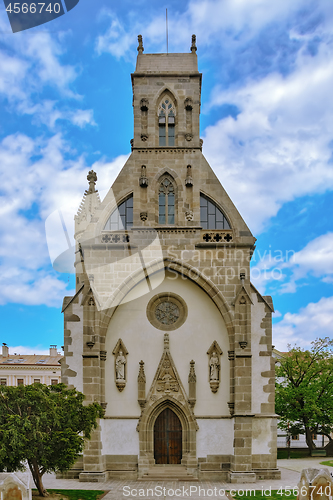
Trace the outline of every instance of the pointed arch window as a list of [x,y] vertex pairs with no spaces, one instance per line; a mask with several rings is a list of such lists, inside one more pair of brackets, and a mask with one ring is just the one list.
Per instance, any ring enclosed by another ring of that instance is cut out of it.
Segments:
[[223,213],[212,200],[200,193],[200,223],[203,229],[231,229],[230,225]]
[[166,97],[160,105],[158,113],[159,135],[159,146],[175,146],[175,109],[173,104],[170,98]]
[[105,225],[104,230],[111,231],[122,230],[126,230],[130,229],[133,225],[133,194],[127,198],[124,202],[117,206],[117,207],[112,213]]
[[175,191],[174,186],[171,180],[166,176],[160,183],[159,192],[159,224],[175,224]]

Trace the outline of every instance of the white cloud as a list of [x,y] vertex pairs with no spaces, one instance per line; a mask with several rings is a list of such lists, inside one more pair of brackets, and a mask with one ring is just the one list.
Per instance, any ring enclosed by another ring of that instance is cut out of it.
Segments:
[[295,278],[304,276],[308,271],[316,276],[325,276],[330,274],[333,275],[333,233],[330,232],[320,236],[311,241],[300,251],[295,253],[289,264],[290,265],[297,268],[294,272]]
[[65,284],[50,268],[50,262],[45,234],[45,219],[54,211],[68,206],[68,199],[71,203],[70,221],[77,211],[84,192],[88,185],[86,177],[89,170],[94,169],[98,174],[98,189],[102,192],[108,189],[126,160],[127,156],[121,156],[110,162],[102,159],[92,165],[86,165],[84,158],[75,154],[59,133],[49,139],[37,138],[35,141],[23,134],[14,134],[5,138],[0,144],[0,173],[2,179],[0,205],[0,235],[1,239],[0,258],[0,304],[11,302],[33,305],[44,304],[51,306],[59,306],[65,293],[69,294]]
[[66,283],[47,273],[47,271],[36,271],[31,272],[21,267],[13,267],[9,268],[5,265],[0,267],[1,272],[0,279],[1,286],[0,289],[0,306],[9,303],[16,303],[28,305],[39,305],[43,304],[50,307],[58,307],[61,305],[63,298],[66,294],[70,295],[76,292],[73,290],[66,290]]
[[333,283],[333,233],[329,232],[316,238],[308,243],[303,249],[298,252],[291,251],[285,252],[268,252],[261,257],[260,253],[254,255],[258,263],[251,270],[251,278],[255,286],[264,294],[266,286],[275,282],[278,293],[295,293],[300,285],[300,280],[313,276],[320,279],[324,282],[329,283]]
[[18,85],[18,82],[22,82],[26,74],[29,67],[29,64],[21,58],[17,57],[13,57],[8,55],[2,50],[0,53],[0,93],[6,94],[10,98],[21,98],[24,96],[24,92],[20,85]]
[[328,189],[333,189],[333,169],[330,163],[332,134],[331,119],[333,108],[331,89],[333,85],[333,49],[322,46],[316,57],[300,54],[295,70],[286,77],[276,74],[271,74],[259,81],[248,83],[240,89],[226,91],[216,88],[213,95],[211,105],[232,104],[237,106],[240,111],[236,119],[228,117],[207,128],[204,146],[207,157],[210,163],[238,208],[255,234],[259,233],[271,217],[275,216],[283,203],[305,195],[323,192]]
[[295,344],[301,347],[308,348],[311,342],[319,337],[321,338],[328,337],[333,338],[333,297],[321,298],[318,303],[310,303],[296,314],[286,313],[281,321],[273,325],[273,343],[278,350],[286,351],[287,344]]
[[133,25],[130,29],[130,31],[126,31],[125,27],[120,21],[115,13],[109,10],[103,9],[102,10],[99,17],[105,19],[105,16],[111,20],[108,28],[104,34],[97,37],[96,44],[96,50],[98,54],[105,52],[110,53],[118,59],[127,55],[131,47],[133,50],[133,43],[135,39],[134,31],[135,29]]
[[64,114],[64,119],[69,119],[74,124],[82,128],[87,124],[92,125],[96,125],[96,124],[93,118],[93,111],[91,110],[87,110],[77,109],[79,110],[72,111],[69,113],[68,118],[66,118],[66,114]]
[[[73,104],[82,99],[72,88],[74,82],[79,75],[80,71],[77,66],[62,63],[65,43],[62,34],[52,36],[46,31],[37,31],[33,33],[19,33],[8,42],[8,38],[0,35],[3,42],[3,48],[0,52],[0,94],[9,102],[11,111],[16,113],[33,115],[33,122],[43,123],[53,130],[57,120],[69,120],[73,125],[83,128],[87,125],[95,125],[92,110],[75,109]],[[53,100],[43,97],[43,90],[50,87],[59,95],[59,100]],[[71,104],[66,104],[69,99]]]
[[[265,0],[207,0],[189,2],[185,10],[172,12],[169,25],[169,38],[171,49],[185,51],[184,44],[189,47],[190,37],[194,31],[198,37],[198,47],[206,48],[202,62],[217,55],[222,57],[222,65],[229,65],[228,72],[242,72],[242,64],[249,68],[233,87],[230,82],[214,89],[209,106],[203,103],[203,110],[209,112],[214,107],[233,104],[240,112],[236,119],[228,117],[207,128],[204,133],[204,152],[218,176],[253,232],[259,234],[284,203],[299,197],[333,188],[333,170],[329,162],[332,154],[332,135],[331,118],[333,110],[331,91],[333,84],[333,45],[332,41],[333,13],[329,0],[315,4],[310,0],[303,0],[272,2]],[[145,12],[145,24],[142,32],[141,14],[129,16],[127,24],[108,10],[109,28],[96,42],[97,53],[108,52],[118,58],[135,52],[135,36],[141,32],[144,38],[146,52],[165,50],[165,14],[149,18]],[[268,59],[285,61],[284,73],[278,63],[271,62],[258,73],[262,63],[255,60],[263,46],[271,42],[271,37],[274,41]],[[248,61],[238,59],[243,52],[248,55]],[[312,42],[316,45],[315,53],[308,50]],[[280,41],[281,33],[285,38]]]
[[[319,35],[330,33],[333,22],[333,18],[330,0],[323,0],[317,4],[310,0],[282,0],[275,2],[268,0],[197,0],[186,2],[185,8],[180,4],[178,9],[169,10],[169,22],[168,26],[169,36],[169,47],[171,52],[184,51],[187,46],[189,50],[192,33],[197,35],[199,49],[218,47],[224,51],[232,52],[238,47],[243,47],[259,35],[260,31],[274,25],[282,26],[288,31],[291,18],[297,25],[290,34],[291,38],[305,43],[315,35],[313,26],[311,36],[298,29],[298,24],[302,25],[302,17],[305,23],[321,15],[321,25],[315,29]],[[122,22],[112,10],[103,8],[98,18],[102,21],[109,17],[109,25],[104,34],[98,36],[96,43],[96,49],[99,54],[106,52],[110,53],[117,58],[123,57],[127,58],[130,54],[134,55],[136,47],[135,39],[140,32],[143,36],[145,49],[148,53],[165,51],[165,12],[157,14],[153,9],[151,14],[145,9],[130,11],[127,20]],[[272,29],[270,33],[273,36]]]
[[46,99],[34,104],[25,100],[22,101],[17,104],[17,109],[20,113],[32,115],[33,123],[39,124],[42,123],[48,126],[48,127],[52,132],[55,128],[57,120],[65,120],[83,129],[86,125],[96,126],[93,115],[93,111],[88,109],[87,110],[81,109],[71,109],[62,105],[59,109],[57,101]]
[[32,37],[21,36],[21,49],[23,49],[23,54],[28,57],[35,67],[38,79],[44,84],[48,83],[56,87],[61,91],[73,97],[76,94],[70,89],[70,85],[76,78],[78,73],[76,68],[70,65],[65,65],[60,63],[59,58],[63,51],[59,43],[46,31],[36,31]]

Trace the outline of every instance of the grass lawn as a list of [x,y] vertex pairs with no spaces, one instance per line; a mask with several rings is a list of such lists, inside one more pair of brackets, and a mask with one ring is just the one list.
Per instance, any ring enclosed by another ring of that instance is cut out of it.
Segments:
[[[75,500],[98,500],[103,497],[106,491],[98,490],[75,490],[55,489],[46,489],[50,496],[55,495],[60,495],[60,500],[63,494],[64,499]],[[37,491],[36,489],[32,491]]]
[[321,465],[324,465],[333,467],[333,459],[331,460],[320,462]]
[[294,495],[297,491],[289,490],[286,491],[285,487],[278,490],[272,490],[269,488],[264,488],[261,490],[245,490],[241,490],[245,493],[242,496],[237,493],[232,497],[238,500],[252,499],[255,500],[296,500],[298,494]]

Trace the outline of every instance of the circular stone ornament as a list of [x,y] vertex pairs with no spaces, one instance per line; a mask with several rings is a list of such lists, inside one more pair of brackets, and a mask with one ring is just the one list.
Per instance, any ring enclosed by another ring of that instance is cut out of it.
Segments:
[[154,327],[160,330],[169,331],[178,329],[185,321],[187,317],[188,311],[186,303],[181,297],[173,293],[168,292],[155,295],[149,302],[147,306],[147,318]]

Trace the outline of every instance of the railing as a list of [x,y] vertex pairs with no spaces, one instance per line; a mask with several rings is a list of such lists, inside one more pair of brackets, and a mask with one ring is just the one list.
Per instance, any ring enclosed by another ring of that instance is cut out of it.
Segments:
[[233,239],[233,234],[232,230],[202,230],[201,232],[202,240],[207,243],[228,243],[232,241]]
[[120,232],[122,233],[109,232],[111,233],[104,234],[102,235],[101,240],[102,243],[127,243],[130,241],[130,237],[128,233]]

